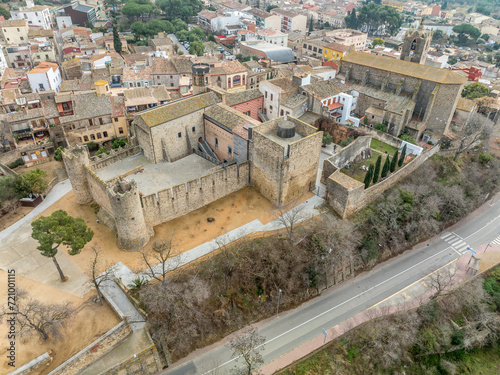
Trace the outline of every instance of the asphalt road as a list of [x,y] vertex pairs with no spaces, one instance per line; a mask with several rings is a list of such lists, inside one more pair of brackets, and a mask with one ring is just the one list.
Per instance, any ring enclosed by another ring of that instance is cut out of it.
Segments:
[[179,48],[178,51],[182,51],[184,55],[190,54],[189,53],[189,51],[181,44],[180,43],[178,39],[175,35],[176,34],[168,34],[168,36],[171,40],[174,43],[172,44],[177,44]]
[[[328,330],[389,297],[441,267],[458,258],[467,251],[451,244],[438,237],[407,254],[396,258],[382,266],[335,289],[326,292],[321,296],[295,309],[282,314],[259,328],[258,332],[266,338],[263,355],[266,364],[323,333],[322,329]],[[231,352],[226,346],[219,346],[178,367],[167,370],[163,374],[230,374],[236,366],[241,366],[242,360],[237,361],[231,358]],[[487,244],[500,235],[500,203],[496,202],[487,211],[453,231],[454,235],[461,237],[465,243],[473,248],[477,246]],[[445,231],[441,237],[445,237],[450,233]]]

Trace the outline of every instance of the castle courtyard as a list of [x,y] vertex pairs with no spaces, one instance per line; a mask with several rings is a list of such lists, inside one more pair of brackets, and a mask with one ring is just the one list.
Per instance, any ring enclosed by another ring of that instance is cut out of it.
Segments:
[[193,154],[171,163],[167,162],[162,162],[154,164],[141,154],[139,154],[119,161],[111,165],[100,170],[96,174],[104,181],[108,181],[121,175],[127,181],[135,180],[139,191],[144,195],[148,195],[167,188],[195,179],[219,169],[215,164],[195,154]]

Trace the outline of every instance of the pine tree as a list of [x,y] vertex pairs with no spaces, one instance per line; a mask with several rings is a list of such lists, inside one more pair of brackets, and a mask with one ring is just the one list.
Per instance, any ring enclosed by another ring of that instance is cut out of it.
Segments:
[[115,25],[113,27],[113,38],[114,48],[117,53],[121,54],[122,52],[122,43],[119,36],[118,32]]
[[390,165],[389,156],[387,156],[384,164],[382,169],[381,176],[383,178],[387,176],[390,168]]
[[406,156],[407,145],[405,144],[403,148],[398,162],[398,166],[400,167],[402,166]]
[[380,175],[381,167],[381,163],[382,157],[383,156],[379,155],[376,162],[374,171],[373,178],[372,180],[374,184],[377,183],[378,180]]
[[366,189],[370,186],[373,175],[373,164],[371,164],[365,176],[364,182],[365,186],[365,190]]
[[313,21],[312,18],[309,24],[309,33],[313,31]]
[[396,170],[398,159],[398,151],[396,148],[396,150],[391,161],[390,166],[390,172],[392,173]]

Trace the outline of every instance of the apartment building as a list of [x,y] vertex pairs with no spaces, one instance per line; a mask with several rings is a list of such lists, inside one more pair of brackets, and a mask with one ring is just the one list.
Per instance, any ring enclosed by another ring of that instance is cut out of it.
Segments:
[[281,17],[281,32],[300,31],[305,32],[307,29],[307,16],[290,11],[278,8],[271,9],[271,13],[277,15]]

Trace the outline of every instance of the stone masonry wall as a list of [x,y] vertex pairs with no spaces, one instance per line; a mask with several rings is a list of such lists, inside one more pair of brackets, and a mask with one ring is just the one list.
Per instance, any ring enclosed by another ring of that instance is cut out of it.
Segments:
[[239,190],[249,185],[250,173],[249,161],[238,165],[235,164],[215,172],[173,187],[159,191],[157,193],[141,197],[141,200],[146,222],[149,226],[154,226],[186,214]]
[[388,144],[399,149],[402,143],[401,139],[393,136],[385,132],[380,131],[374,128],[361,124],[360,123],[359,128],[359,129],[368,134],[373,138],[374,138],[380,141]]
[[106,183],[100,178],[89,168],[84,168],[86,169],[88,185],[89,185],[91,195],[94,201],[102,208],[107,211],[108,215],[112,213],[111,205],[107,193]]
[[110,150],[109,154],[103,154],[96,156],[91,157],[91,161],[90,163],[92,170],[97,171],[115,163],[121,160],[140,153],[141,151],[140,147],[134,142],[134,143],[125,146],[115,150]]
[[411,162],[382,181],[366,189],[362,184],[345,175],[341,176],[336,176],[339,172],[332,175],[327,179],[328,197],[328,202],[342,218],[348,217],[375,200],[384,192],[412,173],[427,160],[439,151],[439,144],[431,148],[412,160]]
[[108,352],[132,333],[130,326],[124,321],[123,321],[78,353],[66,361],[50,373],[48,375],[71,375],[77,373],[99,357]]
[[22,158],[18,149],[16,149],[4,153],[0,153],[0,163],[4,164],[8,166],[9,165],[19,158]]
[[320,157],[323,133],[317,132],[313,127],[314,133],[289,145],[289,157],[285,162],[285,168],[283,174],[281,204],[285,204],[299,197],[315,188],[318,166]]
[[[251,159],[251,185],[254,187],[273,204],[278,204],[281,190],[280,184],[282,179],[282,173],[284,158],[284,148],[266,137],[259,132],[255,131],[253,133],[253,143],[251,143],[250,157]],[[264,123],[266,125],[259,125],[259,131],[261,126],[265,126],[268,124]]]

